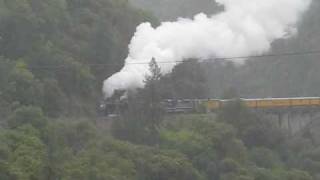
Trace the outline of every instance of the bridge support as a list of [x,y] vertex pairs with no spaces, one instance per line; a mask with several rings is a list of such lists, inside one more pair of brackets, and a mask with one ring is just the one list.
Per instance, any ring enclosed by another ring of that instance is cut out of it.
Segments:
[[291,112],[289,112],[288,115],[287,119],[288,125],[288,130],[289,136],[291,136],[293,131],[292,130],[291,117]]
[[283,122],[283,114],[281,113],[276,114],[278,115],[278,124],[281,129]]

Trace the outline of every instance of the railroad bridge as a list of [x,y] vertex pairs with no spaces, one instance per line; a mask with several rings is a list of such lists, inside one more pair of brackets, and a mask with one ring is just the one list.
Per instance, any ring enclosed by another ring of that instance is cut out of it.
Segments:
[[315,121],[320,120],[320,97],[296,97],[292,98],[271,98],[249,99],[239,98],[241,99],[194,99],[172,100],[168,100],[164,101],[164,106],[168,114],[169,113],[184,113],[199,112],[214,113],[218,110],[224,107],[233,102],[238,101],[242,102],[242,104],[254,112],[260,114],[268,119],[274,120],[281,128],[286,128],[291,133],[295,133],[307,126],[309,126]]
[[[215,114],[218,110],[234,102],[240,102],[250,110],[266,118],[266,119],[274,121],[279,127],[287,129],[290,133],[294,134],[304,128],[310,126],[315,122],[320,121],[320,97],[296,97],[292,98],[271,98],[249,99],[240,98],[238,99],[182,99],[178,100],[168,99],[161,102],[162,106],[167,114],[190,113],[211,113]],[[128,107],[127,101],[119,100],[118,101],[104,102],[103,106],[100,106],[103,115],[107,115],[107,117],[113,119],[123,113]]]

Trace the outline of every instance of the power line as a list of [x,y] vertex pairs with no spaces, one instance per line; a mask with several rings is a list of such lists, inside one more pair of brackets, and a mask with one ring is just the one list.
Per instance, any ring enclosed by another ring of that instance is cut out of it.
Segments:
[[[303,55],[314,54],[320,54],[320,51],[307,51],[305,52],[294,52],[290,53],[274,54],[255,55],[251,56],[243,56],[225,57],[220,57],[214,58],[211,60],[200,60],[202,61],[197,60],[195,61],[204,62],[214,62],[217,60],[239,60],[243,61],[243,59],[255,58],[272,57],[276,57],[293,56]],[[182,60],[180,61],[166,61],[156,62],[159,64],[176,63],[190,62],[190,60]],[[144,64],[149,64],[149,62],[137,62],[133,63],[127,63],[127,65]]]
[[[320,50],[316,50],[318,51],[314,51],[294,52],[282,53],[274,54],[252,55],[254,56],[243,56],[223,57],[218,57],[214,58],[211,60],[194,60],[198,62],[203,62],[212,63],[216,61],[226,60],[239,61],[243,61],[243,59],[256,58],[280,57],[291,56],[309,55],[316,54],[320,54]],[[111,66],[116,67],[114,66],[131,65],[146,65],[150,63],[148,62],[134,62],[130,63],[123,64],[117,63],[94,63],[84,64],[82,65],[88,66],[92,68],[99,68]],[[29,66],[30,69],[65,69],[72,68],[71,66],[67,65],[62,65],[60,66]],[[192,60],[183,60],[179,61],[166,61],[156,62],[159,64],[173,64],[186,62],[190,62]]]

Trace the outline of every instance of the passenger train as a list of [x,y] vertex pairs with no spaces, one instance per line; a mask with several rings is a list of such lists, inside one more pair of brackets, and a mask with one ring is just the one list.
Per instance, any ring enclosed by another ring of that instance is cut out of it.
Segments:
[[[320,107],[320,97],[297,97],[293,98],[272,98],[250,99],[246,99],[242,98],[238,99],[179,99],[181,100],[167,99],[162,101],[161,104],[166,113],[205,113],[214,112],[220,109],[233,102],[239,101],[245,106],[251,109],[271,109],[292,108],[301,107],[305,108],[309,108]],[[121,102],[117,101],[117,103],[105,103],[101,106],[104,113],[108,115],[113,114],[113,115],[125,111],[124,107],[128,108],[126,100]]]
[[252,109],[275,109],[295,107],[315,107],[320,106],[320,97],[297,97],[293,98],[272,98],[250,99],[242,99],[244,98],[236,99],[195,99],[173,100],[166,100],[163,102],[166,112],[170,113],[201,112],[213,112],[231,103],[236,101],[240,101],[245,106]]

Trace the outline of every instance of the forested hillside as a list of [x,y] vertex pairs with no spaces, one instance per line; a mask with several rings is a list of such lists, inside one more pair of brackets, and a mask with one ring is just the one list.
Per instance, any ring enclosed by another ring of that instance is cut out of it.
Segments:
[[[306,96],[320,96],[320,83],[319,78],[320,58],[319,54],[304,54],[304,52],[316,51],[320,50],[320,1],[313,1],[309,11],[304,15],[298,26],[298,31],[296,35],[288,39],[279,40],[273,43],[272,49],[269,53],[271,54],[302,53],[301,55],[258,58],[250,58],[248,62],[243,66],[235,66],[230,63],[222,65],[224,63],[216,63],[216,65],[206,66],[209,75],[211,91],[211,95],[220,96],[226,88],[233,88],[239,91],[239,95],[246,97],[283,97]],[[212,70],[213,67],[215,71]]]
[[[239,66],[236,59],[233,64],[232,62],[219,61],[203,64],[202,72],[206,72],[199,76],[207,76],[207,92],[206,97],[222,97],[225,90],[232,89],[237,92],[241,97],[275,97],[310,96],[320,96],[320,90],[319,71],[320,63],[318,54],[308,54],[306,55],[257,58],[249,58],[245,65]],[[320,47],[320,2],[317,0],[313,0],[309,10],[302,18],[297,28],[298,32],[292,37],[275,41],[269,54],[281,54],[301,52],[319,51]],[[154,1],[132,0],[135,4],[150,10],[163,20],[176,19],[171,17],[191,17],[196,13],[203,11],[209,13],[217,13],[220,9],[214,1],[176,0],[168,2],[166,1]],[[187,7],[187,15],[182,11],[183,7]],[[197,84],[197,81],[191,80],[190,84]],[[166,12],[164,16],[161,11]],[[181,96],[178,92],[177,97]],[[198,97],[203,97],[203,94]]]
[[[151,15],[130,6],[127,1],[119,0],[97,0],[93,1],[71,0],[59,0],[55,1],[47,0],[25,0],[21,1],[1,0],[0,5],[0,97],[2,108],[1,117],[4,117],[3,113],[12,111],[20,106],[41,106],[46,115],[52,116],[88,114],[95,112],[95,104],[101,97],[102,80],[120,69],[124,58],[127,54],[127,46],[138,24],[144,21],[156,21]],[[103,63],[109,66],[98,65]]]
[[[276,96],[280,97],[295,96],[320,96],[320,83],[319,79],[320,55],[318,54],[304,54],[296,56],[289,56],[261,59],[253,59],[253,62],[248,65],[247,72],[241,72],[243,75],[242,80],[245,80],[247,95],[254,94],[257,96]],[[320,1],[313,1],[309,11],[306,13],[298,27],[298,34],[292,38],[278,41],[274,43],[271,53],[276,54],[297,52],[297,53],[301,52],[320,51]]]
[[[158,20],[151,14],[132,6],[125,0],[0,0],[0,180],[320,180],[320,138],[307,128],[295,135],[273,123],[267,118],[254,113],[242,105],[241,101],[234,101],[213,114],[166,114],[161,103],[164,98],[194,98],[250,96],[251,97],[316,95],[320,90],[319,56],[311,55],[265,59],[250,59],[246,65],[239,66],[229,62],[201,63],[194,59],[176,66],[171,74],[163,75],[154,58],[149,66],[151,73],[145,80],[146,86],[133,93],[128,91],[126,102],[117,110],[119,114],[97,116],[97,104],[101,99],[102,81],[121,68],[128,51],[128,44],[138,24],[147,20],[158,25]],[[273,53],[316,50],[320,45],[320,3],[314,0],[311,10],[304,18],[299,27],[299,36],[286,40],[280,40],[273,45]],[[162,19],[171,19],[177,16],[189,16],[201,11],[216,12],[220,9],[214,2],[202,0],[196,1],[144,1],[139,2],[150,11],[157,9],[153,14]]]

